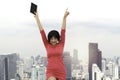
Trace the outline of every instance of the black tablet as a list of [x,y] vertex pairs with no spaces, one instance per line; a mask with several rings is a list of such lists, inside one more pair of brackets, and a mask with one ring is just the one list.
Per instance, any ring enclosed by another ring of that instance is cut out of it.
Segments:
[[34,14],[35,16],[35,12],[37,11],[37,5],[31,2],[30,12]]

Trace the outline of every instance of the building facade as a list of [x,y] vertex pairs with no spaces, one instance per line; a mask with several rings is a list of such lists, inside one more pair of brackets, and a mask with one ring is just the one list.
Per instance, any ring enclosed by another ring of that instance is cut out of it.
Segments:
[[88,67],[89,75],[89,80],[92,80],[92,65],[95,64],[99,67],[100,71],[102,67],[101,64],[101,60],[102,60],[101,56],[101,52],[98,48],[98,44],[96,43],[89,43],[89,69]]
[[15,53],[11,54],[5,55],[0,55],[0,80],[8,80],[16,78],[15,77],[16,72],[17,68],[17,62],[16,62],[19,58],[19,56]]
[[69,52],[64,52],[63,59],[64,59],[64,63],[66,68],[67,76],[66,77],[67,79],[65,80],[71,80],[72,77],[71,74],[72,76],[71,71],[71,57]]

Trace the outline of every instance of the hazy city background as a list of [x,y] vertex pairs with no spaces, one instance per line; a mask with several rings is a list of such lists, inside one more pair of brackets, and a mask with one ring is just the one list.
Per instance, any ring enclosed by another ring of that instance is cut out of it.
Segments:
[[[78,59],[78,50],[76,49],[73,50],[73,57],[71,56],[69,51],[65,51],[63,54],[63,61],[65,65],[67,75],[66,76],[66,80],[120,80],[120,57],[113,56],[115,57],[112,58],[107,58],[102,56],[102,50],[98,47],[98,43],[89,43],[88,56],[89,54],[88,62],[85,62],[85,60],[82,60]],[[47,61],[47,57],[44,57],[40,55],[28,57],[22,58],[20,58],[19,54],[15,53],[11,53],[11,54],[4,55],[0,55],[0,80],[46,80],[46,73]]]
[[120,6],[120,0],[58,0],[28,0],[0,0],[0,11],[1,9],[0,18],[0,80],[15,80],[13,79],[20,80],[45,80],[45,74],[47,62],[46,59],[46,52],[34,17],[30,12],[30,5],[32,1],[38,5],[38,9],[39,17],[45,30],[46,34],[53,29],[60,31],[62,22],[62,18],[64,14],[65,9],[68,8],[70,14],[67,19],[66,39],[63,58],[67,71],[67,80],[89,80],[120,80],[120,42]]

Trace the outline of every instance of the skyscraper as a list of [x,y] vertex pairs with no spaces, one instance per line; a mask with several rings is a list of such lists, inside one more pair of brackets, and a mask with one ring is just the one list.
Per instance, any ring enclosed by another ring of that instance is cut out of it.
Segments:
[[67,74],[66,78],[68,78],[65,80],[71,80],[71,57],[69,52],[64,52],[64,57],[63,55],[64,63],[66,68]]
[[46,67],[42,65],[35,65],[35,63],[32,67],[32,71],[31,80],[46,80],[46,75],[45,77],[46,73],[45,75]]
[[78,60],[78,50],[76,49],[74,49],[73,53],[73,57]]
[[0,55],[0,80],[8,80],[16,78],[15,77],[16,72],[17,68],[17,64],[16,61],[18,60],[19,56],[15,53],[11,54],[5,55]]
[[102,72],[105,73],[106,69],[106,59],[104,58],[102,58]]
[[72,64],[77,65],[79,63],[78,58],[78,50],[74,49],[73,54]]
[[4,58],[4,76],[5,80],[8,80],[8,58]]
[[97,65],[95,64],[93,64],[92,67],[92,80],[103,80],[103,75],[104,75]]
[[89,43],[89,80],[92,80],[92,65],[95,64],[99,67],[100,71],[101,69],[101,52],[98,48],[98,44],[96,43]]

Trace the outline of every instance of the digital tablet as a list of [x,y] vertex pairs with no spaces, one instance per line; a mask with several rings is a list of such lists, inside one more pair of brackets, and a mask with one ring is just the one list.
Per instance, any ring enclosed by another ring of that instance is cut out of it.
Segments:
[[37,5],[31,2],[30,12],[34,14],[35,16],[35,12],[37,11]]

